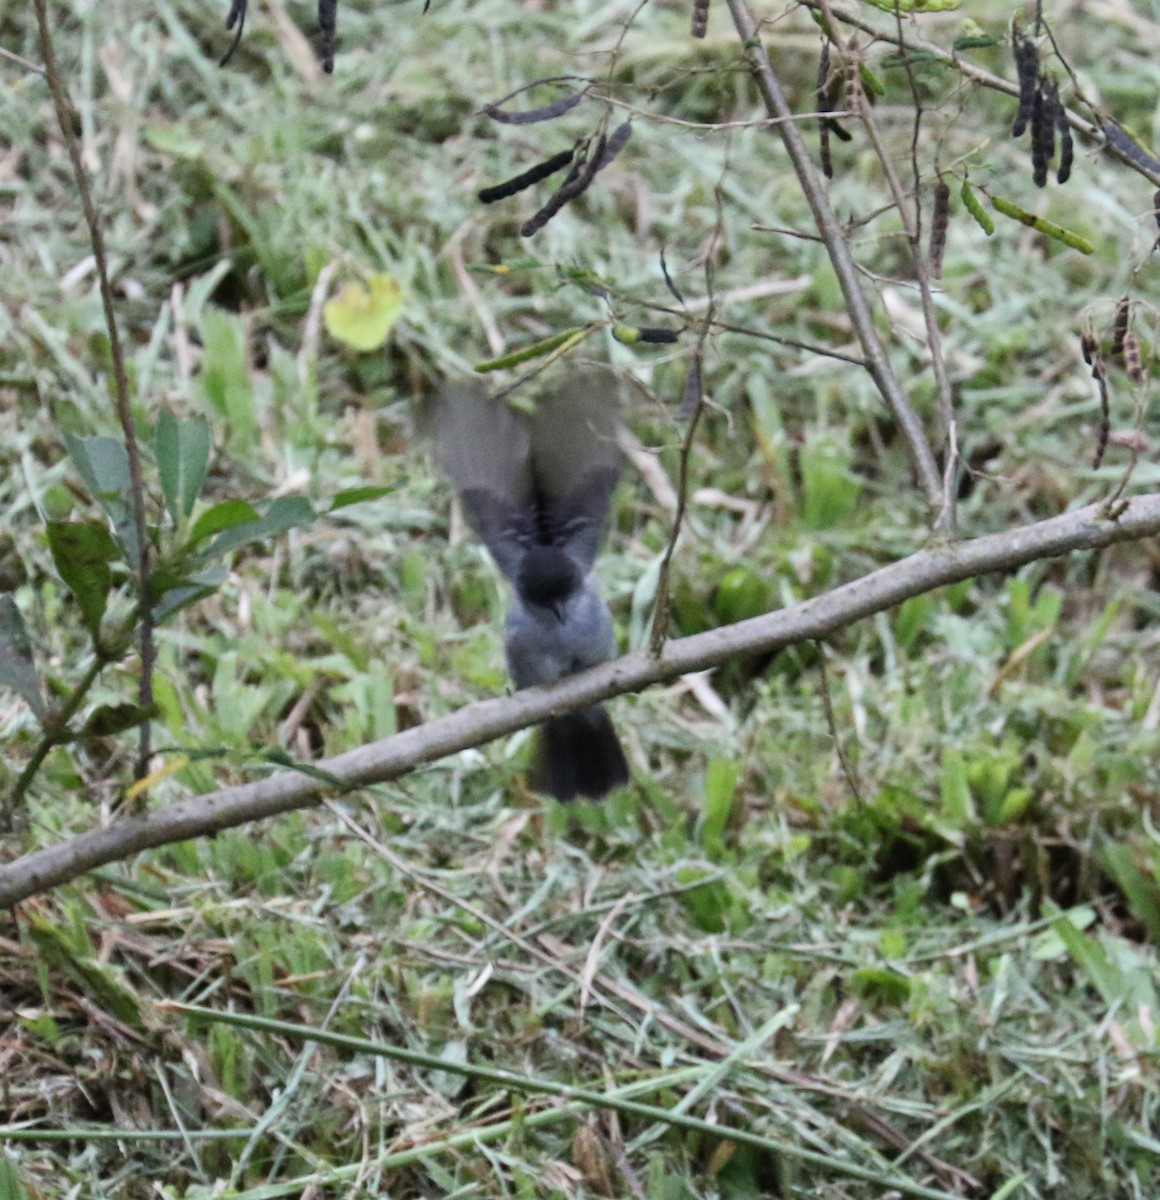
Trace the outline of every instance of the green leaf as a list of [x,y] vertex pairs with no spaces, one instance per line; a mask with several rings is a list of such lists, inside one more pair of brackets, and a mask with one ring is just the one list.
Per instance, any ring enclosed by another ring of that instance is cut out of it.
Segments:
[[210,297],[233,268],[232,259],[225,258],[220,260],[207,272],[189,282],[182,307],[182,311],[186,324],[200,330],[202,314]]
[[29,1194],[23,1184],[17,1164],[6,1152],[0,1151],[0,1200],[29,1200]]
[[323,313],[325,326],[332,337],[356,350],[365,352],[375,350],[383,345],[392,327],[402,312],[404,306],[402,288],[395,277],[385,272],[370,275],[365,284],[357,281],[349,282],[339,294],[324,305]]
[[727,572],[720,580],[714,600],[714,610],[719,623],[726,625],[757,616],[767,611],[769,604],[769,589],[766,581],[748,567],[736,567]]
[[123,443],[113,437],[101,436],[81,438],[65,433],[65,441],[71,456],[88,489],[103,507],[113,524],[116,537],[129,564],[136,570],[139,565],[138,540],[131,499],[132,483],[128,454]]
[[334,495],[328,512],[334,512],[352,505],[375,500],[396,491],[395,485],[365,485],[342,490]]
[[963,754],[958,749],[948,748],[943,752],[940,779],[940,790],[942,805],[942,816],[954,830],[961,830],[974,819],[973,806]]
[[0,598],[0,687],[5,687],[15,692],[26,701],[39,718],[44,716],[44,701],[27,631],[21,614],[11,595],[3,594]]
[[131,477],[128,454],[123,443],[115,438],[104,436],[80,438],[66,432],[64,436],[69,453],[86,486],[96,499],[102,503],[115,499],[124,500],[131,490]]
[[205,148],[203,140],[192,133],[187,126],[179,124],[151,124],[145,128],[145,140],[158,151],[184,160],[196,160],[202,157]]
[[706,771],[704,809],[700,833],[701,843],[707,848],[720,845],[731,813],[739,776],[739,769],[736,759],[714,758],[709,761]]
[[90,714],[80,732],[80,737],[105,737],[117,734],[140,725],[159,714],[156,705],[142,706],[130,703],[121,703],[113,705],[100,705]]
[[862,484],[850,469],[850,448],[824,435],[809,440],[801,449],[799,459],[804,496],[803,519],[810,528],[821,529],[839,527],[852,516],[857,507]]
[[228,567],[223,564],[216,564],[189,576],[176,579],[163,590],[159,592],[154,605],[154,620],[160,623],[179,610],[213,593],[229,575]]
[[243,319],[214,305],[206,305],[201,317],[200,330],[204,349],[200,382],[203,393],[215,412],[221,417],[231,435],[245,448],[253,445],[257,438],[258,426],[253,385],[247,355],[247,335]]
[[111,585],[110,563],[122,555],[103,522],[94,520],[82,522],[49,522],[47,529],[49,544],[57,570],[76,598],[86,627],[95,643],[99,641],[101,620],[104,614]]
[[221,502],[201,513],[190,530],[188,543],[191,547],[203,539],[223,530],[259,521],[262,515],[248,502],[234,499]]
[[1122,891],[1133,914],[1146,927],[1150,940],[1155,944],[1160,944],[1160,888],[1155,879],[1137,865],[1131,849],[1126,844],[1109,840],[1100,847],[1098,857],[1103,867]]
[[1056,917],[1051,926],[1063,943],[1071,957],[1083,970],[1107,1005],[1113,1005],[1122,998],[1126,988],[1122,972],[1112,963],[1105,951],[1095,940],[1084,935],[1071,922],[1066,913]]
[[299,496],[277,498],[260,519],[225,530],[211,545],[209,553],[214,555],[231,551],[243,545],[279,534],[295,526],[307,523],[317,515],[307,498]]
[[155,431],[155,449],[162,488],[170,515],[176,524],[191,513],[208,469],[210,450],[210,431],[208,422],[203,415],[179,422],[168,410],[163,410],[159,416]]
[[140,998],[122,979],[116,968],[102,963],[90,953],[85,952],[67,930],[55,924],[47,917],[35,912],[25,914],[28,932],[48,965],[59,967],[78,987],[104,1010],[137,1031],[144,1028]]
[[[698,928],[708,933],[722,933],[727,927],[727,920],[731,904],[731,897],[727,886],[722,879],[712,877],[703,867],[681,867],[677,873],[677,882],[688,890],[681,892],[681,902]],[[705,879],[704,884],[697,884],[699,879]]]
[[869,966],[856,969],[851,978],[851,990],[856,994],[869,1000],[887,1004],[903,1004],[909,997],[911,989],[910,981],[899,972],[890,968]]

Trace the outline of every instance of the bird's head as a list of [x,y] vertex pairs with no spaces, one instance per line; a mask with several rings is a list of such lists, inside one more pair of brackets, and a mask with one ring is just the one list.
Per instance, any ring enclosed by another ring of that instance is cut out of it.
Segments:
[[561,620],[565,601],[582,586],[583,580],[579,569],[571,557],[558,547],[538,545],[531,548],[522,559],[517,573],[516,586],[519,596],[527,603],[549,609]]

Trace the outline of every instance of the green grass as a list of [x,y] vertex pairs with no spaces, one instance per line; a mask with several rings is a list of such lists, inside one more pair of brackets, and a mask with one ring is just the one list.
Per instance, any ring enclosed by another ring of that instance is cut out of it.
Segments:
[[[893,1184],[988,1197],[1152,1197],[1160,1183],[1156,949],[1160,933],[1155,548],[1136,544],[954,586],[857,625],[817,647],[721,667],[704,688],[678,684],[614,702],[635,780],[603,806],[561,809],[527,792],[528,735],[517,735],[342,802],[364,839],[329,807],[157,851],[30,902],[0,928],[0,1121],[38,1127],[0,1153],[0,1195],[110,1197],[432,1196],[879,1197]],[[477,110],[533,77],[576,70],[602,75],[627,7],[342,4],[336,76],[303,78],[257,4],[236,59],[222,71],[224,5],[162,0],[153,5],[57,5],[57,36],[102,209],[142,435],[163,411],[209,417],[214,446],[201,504],[305,494],[320,512],[345,488],[378,485],[387,493],[237,550],[222,586],[159,630],[157,746],[192,760],[155,788],[154,803],[265,775],[271,747],[305,760],[387,735],[502,690],[502,581],[470,535],[462,535],[416,428],[416,404],[443,375],[591,320],[676,326],[658,252],[689,301],[705,295],[703,256],[716,236],[715,293],[798,279],[800,287],[724,306],[729,323],[848,351],[854,342],[821,246],[752,226],[811,227],[780,145],[767,128],[698,131],[643,116],[746,122],[760,111],[722,5],[703,44],[690,44],[686,6],[647,7],[634,21],[615,69],[619,97],[641,111],[629,146],[586,197],[524,243],[529,197],[482,208],[473,195],[589,131],[603,110],[592,100],[552,125],[499,127]],[[1145,401],[1112,364],[1112,448],[1092,471],[1099,406],[1077,348],[1085,324],[1107,339],[1116,297],[1130,286],[1146,362],[1156,335],[1150,184],[1082,150],[1068,186],[1034,189],[1025,145],[1006,138],[1014,105],[924,67],[923,172],[968,160],[973,181],[1092,240],[1089,258],[1002,219],[992,239],[953,207],[940,304],[964,454],[978,472],[959,509],[964,536],[1012,526],[1113,492],[1129,464],[1127,434],[1149,435]],[[808,597],[926,544],[925,513],[901,442],[868,378],[848,363],[725,332],[707,342],[707,411],[692,460],[692,503],[673,578],[675,632],[685,634]],[[89,647],[79,609],[54,569],[43,520],[92,517],[63,436],[118,435],[108,384],[108,349],[78,205],[43,81],[3,61],[11,149],[0,172],[3,269],[0,350],[0,567],[25,574],[15,592],[50,692],[64,693],[83,671]],[[132,770],[131,733],[58,746],[28,796],[6,854],[52,843],[108,818]],[[1055,31],[1086,89],[1144,136],[1156,105],[1154,12],[1135,22],[1072,12]],[[640,472],[626,469],[600,574],[626,648],[648,638],[649,578],[669,536],[669,515]],[[626,347],[601,331],[572,359],[612,361],[626,380],[629,424],[675,481],[690,330],[677,348]],[[909,271],[894,216],[854,227],[853,250],[887,296],[875,311],[915,406],[932,421],[935,393],[921,344],[908,332],[918,292],[880,279]],[[407,292],[386,350],[361,355],[320,332],[313,288],[330,263],[329,291],[372,272],[392,272]],[[860,135],[835,149],[837,214],[856,222],[885,203],[880,170]],[[818,50],[812,22],[796,13],[770,31],[770,47],[800,110],[808,105]],[[7,691],[0,695],[0,787],[6,790],[36,744],[32,714]],[[888,87],[877,117],[903,156],[909,140],[906,80],[866,50]],[[84,710],[135,696],[130,665],[105,669]],[[31,14],[0,16],[0,45],[36,60]],[[962,14],[919,18],[924,36],[949,47]],[[410,1062],[327,1041],[320,1030],[409,1052]],[[1001,37],[1010,11],[980,3],[968,15]],[[823,704],[824,681],[858,796],[841,768]],[[1130,486],[1154,489],[1158,470],[1143,450]],[[167,999],[214,1009],[216,1021],[158,1008]],[[1010,76],[1008,50],[965,52]],[[247,1013],[298,1027],[273,1031],[229,1022]],[[163,489],[149,449],[150,502],[160,515]],[[124,586],[110,598],[111,619],[130,609]],[[288,12],[312,30],[312,5]]]

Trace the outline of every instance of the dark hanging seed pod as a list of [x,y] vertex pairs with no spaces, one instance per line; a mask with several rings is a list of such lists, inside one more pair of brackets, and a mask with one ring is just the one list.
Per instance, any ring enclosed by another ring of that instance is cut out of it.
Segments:
[[823,175],[828,179],[832,179],[834,175],[832,156],[830,142],[830,127],[828,122],[823,120],[819,125],[819,146],[820,164]]
[[238,48],[243,34],[247,9],[247,0],[231,0],[231,5],[227,16],[226,27],[227,31],[236,28],[235,34],[230,46],[219,62],[219,66],[223,67],[227,65]]
[[682,406],[679,415],[682,420],[690,419],[703,403],[703,393],[701,363],[700,353],[696,352],[691,360],[685,384]]
[[1101,405],[1101,418],[1098,432],[1096,452],[1093,457],[1092,469],[1098,469],[1102,462],[1106,451],[1110,430],[1110,409],[1107,382],[1101,365],[1100,371],[1093,370],[1093,377],[1097,383]]
[[488,204],[510,197],[549,177],[570,164],[574,158],[575,146],[548,158],[515,177],[496,185],[481,189],[477,194],[479,201]]
[[692,12],[691,33],[692,38],[702,39],[706,36],[710,5],[710,0],[694,0]]
[[1017,138],[1023,134],[1031,118],[1033,105],[1037,89],[1039,73],[1038,48],[1034,42],[1024,37],[1017,27],[1014,33],[1013,49],[1018,80],[1020,89],[1019,94],[1017,115],[1011,131],[1012,137]]
[[1096,450],[1093,459],[1092,469],[1097,469],[1102,462],[1107,447],[1110,427],[1110,411],[1105,363],[1096,338],[1089,332],[1084,332],[1081,336],[1081,349],[1084,360],[1091,368],[1091,377],[1096,382],[1100,400],[1101,415]]
[[1126,294],[1118,299],[1115,310],[1111,351],[1114,356],[1122,356],[1124,352],[1124,342],[1129,329],[1130,303],[1130,297]]
[[936,279],[941,276],[949,219],[950,188],[941,178],[935,188],[928,253],[930,274]]
[[660,251],[660,264],[664,280],[668,289],[672,295],[679,304],[684,305],[684,297],[675,284],[669,271],[663,246]]
[[831,133],[838,137],[839,140],[845,143],[850,143],[853,139],[853,135],[846,129],[835,119],[827,119],[824,123],[828,128]]
[[[832,111],[828,92],[829,84],[830,49],[828,40],[823,39],[816,80],[816,94],[817,112],[822,113]],[[819,144],[821,169],[826,178],[833,179],[833,168],[829,136],[831,131],[832,122],[827,119],[819,121]]]
[[1046,186],[1049,167],[1055,151],[1054,139],[1055,129],[1053,96],[1057,98],[1055,84],[1047,80],[1041,80],[1033,101],[1031,123],[1033,179],[1037,187]]
[[632,126],[631,121],[625,121],[613,131],[609,137],[599,158],[596,169],[598,171],[602,170],[611,163],[627,144],[632,134]]
[[1132,382],[1139,383],[1143,381],[1144,377],[1139,341],[1135,333],[1130,330],[1125,334],[1123,345],[1123,353],[1126,373]]
[[333,73],[336,48],[337,28],[337,14],[338,0],[319,0],[318,9],[318,21],[321,32],[321,40],[320,57],[323,70],[328,74]]
[[845,107],[851,112],[857,114],[862,112],[865,101],[865,95],[859,68],[859,61],[857,38],[851,38],[845,65],[844,77],[845,85]]
[[522,226],[520,232],[522,237],[529,237],[539,230],[569,202],[582,194],[590,185],[598,170],[606,145],[605,136],[601,135],[591,156],[576,163],[565,180],[545,205]]
[[649,344],[676,344],[679,339],[679,331],[675,330],[657,327],[640,327],[638,342]]
[[1055,119],[1060,138],[1060,159],[1056,177],[1059,184],[1065,184],[1070,177],[1074,158],[1074,143],[1072,131],[1063,104],[1059,103],[1057,93],[1057,101]]
[[534,109],[515,112],[509,112],[499,108],[496,104],[484,105],[482,111],[494,120],[506,124],[529,124],[553,119],[559,117],[578,105],[583,98],[584,92],[574,92],[563,96],[551,103]]
[[1153,171],[1160,171],[1160,160],[1145,150],[1122,128],[1110,122],[1104,122],[1101,127],[1109,145],[1115,149],[1127,160],[1137,165]]

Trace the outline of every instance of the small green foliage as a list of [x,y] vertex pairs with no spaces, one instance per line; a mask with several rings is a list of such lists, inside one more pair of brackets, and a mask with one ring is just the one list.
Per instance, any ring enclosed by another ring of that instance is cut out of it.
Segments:
[[259,421],[255,405],[255,393],[248,359],[246,326],[242,317],[208,303],[200,316],[200,330],[204,348],[200,381],[202,393],[221,422],[233,447],[243,453],[257,440]]
[[23,928],[45,962],[60,968],[85,995],[89,997],[101,1010],[135,1030],[143,1030],[144,1023],[141,998],[127,983],[116,968],[100,961],[94,954],[85,934],[79,909],[74,908],[71,923],[59,923],[51,917],[32,911],[25,912]]
[[886,88],[884,83],[866,63],[858,63],[858,70],[863,86],[870,95],[880,98],[886,96]]
[[194,522],[189,532],[187,544],[193,546],[207,538],[222,531],[261,521],[261,514],[249,502],[235,499],[220,502],[203,511]]
[[0,685],[15,692],[24,699],[38,716],[44,716],[44,700],[29,637],[21,613],[11,595],[3,594],[0,598]]
[[79,734],[80,738],[97,738],[111,736],[136,727],[159,714],[157,706],[147,708],[127,702],[111,705],[99,705],[87,718]]
[[700,827],[700,840],[710,857],[716,857],[720,850],[726,828],[732,812],[739,776],[739,767],[734,759],[714,758],[707,763],[704,791],[704,806]]
[[20,1170],[16,1162],[6,1151],[0,1150],[0,1200],[30,1200],[29,1194],[23,1183]]
[[339,294],[326,302],[323,311],[326,328],[333,338],[358,351],[369,352],[381,348],[404,309],[404,298],[401,286],[395,276],[385,273],[376,273],[369,276],[365,282],[352,281],[346,284]]
[[968,780],[966,765],[962,752],[952,747],[943,751],[940,779],[941,817],[950,830],[963,830],[975,820],[974,807]]
[[178,525],[191,514],[208,470],[211,442],[208,420],[201,416],[179,421],[167,410],[163,410],[157,421],[154,438],[154,445],[162,490],[171,518]]
[[803,520],[806,526],[813,529],[825,529],[837,526],[851,517],[856,508],[860,491],[860,483],[849,471],[849,452],[847,447],[827,434],[810,437],[800,452],[800,468],[804,495]]
[[101,520],[68,522],[49,522],[47,528],[48,543],[58,572],[73,594],[80,608],[84,623],[94,643],[99,643],[101,624],[112,585],[111,564],[123,556]]
[[767,611],[770,605],[769,586],[761,576],[748,567],[736,567],[724,574],[718,584],[714,600],[714,613],[718,623],[725,625],[758,616]]

